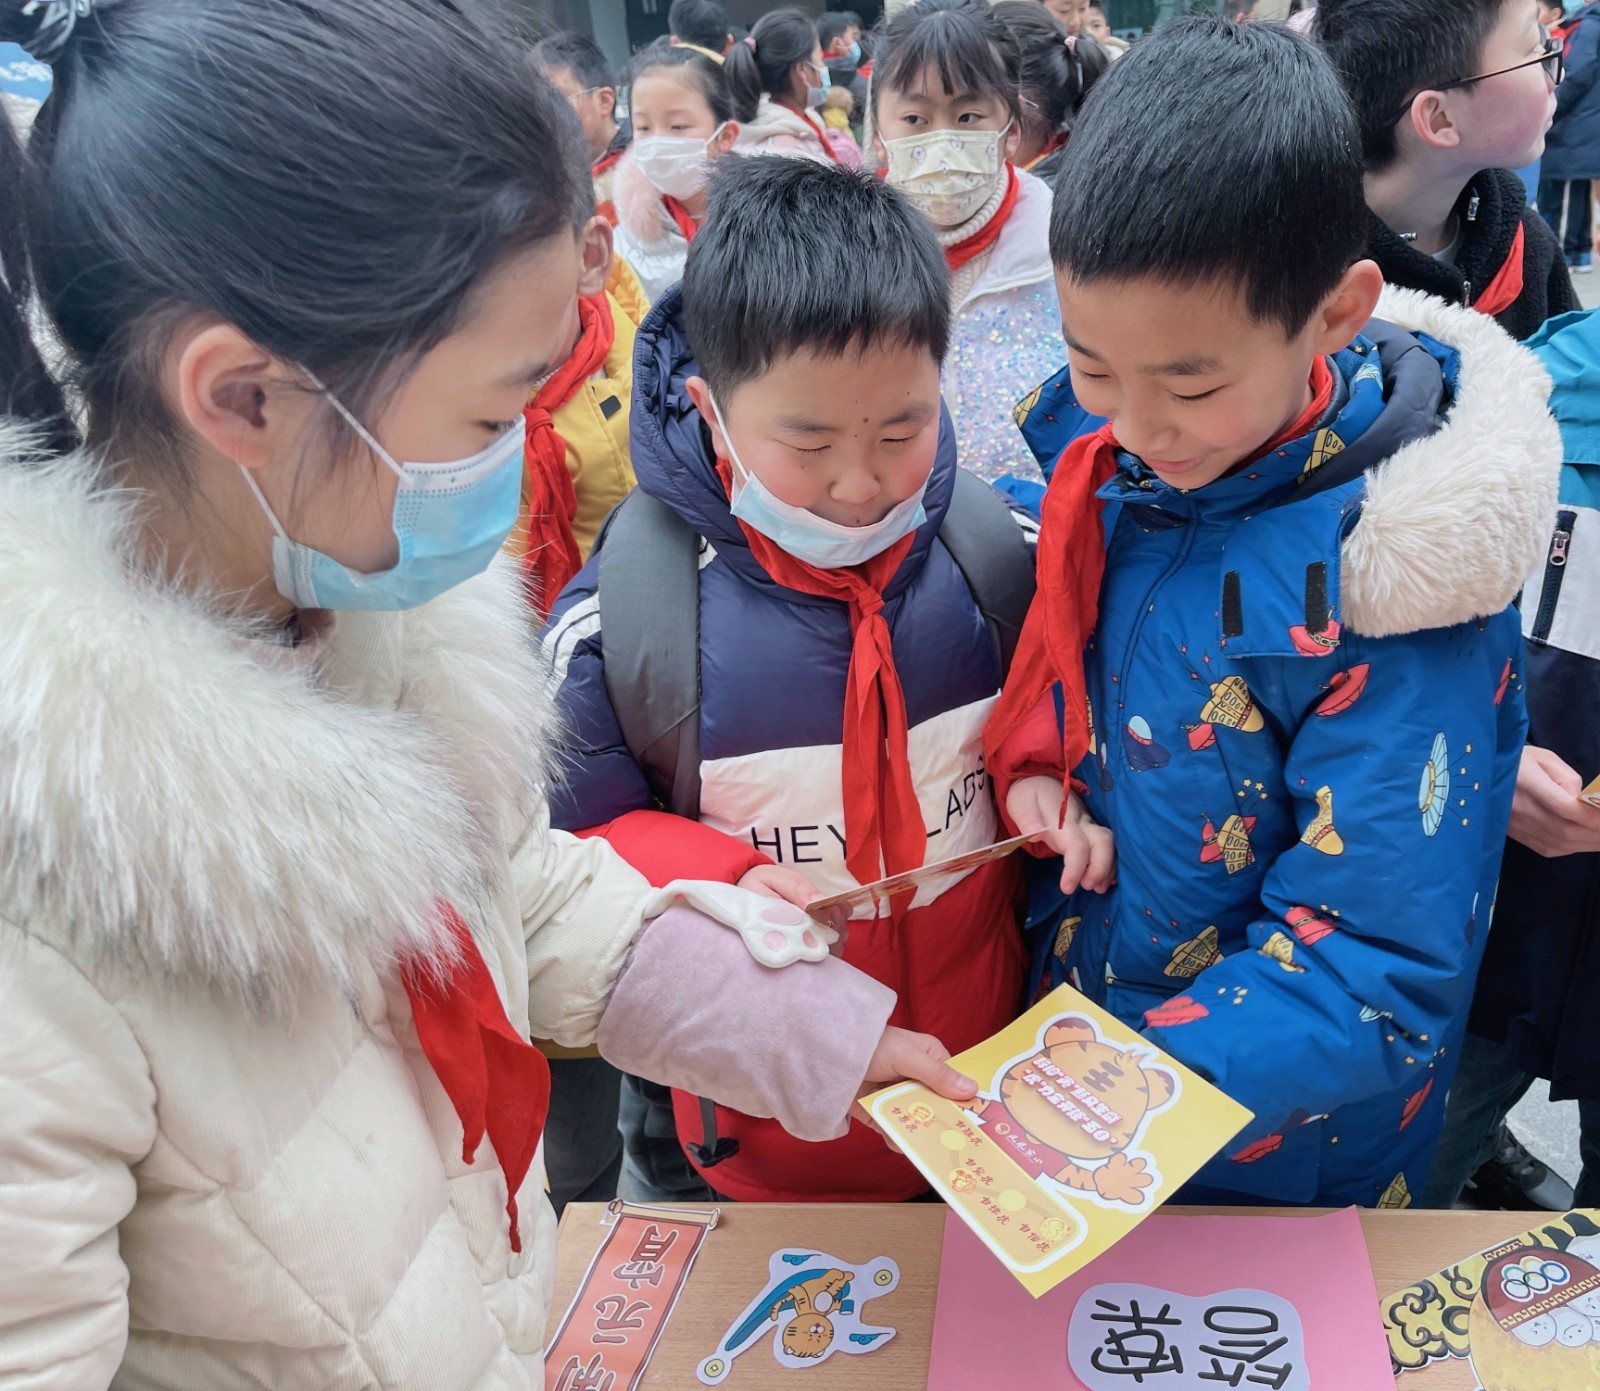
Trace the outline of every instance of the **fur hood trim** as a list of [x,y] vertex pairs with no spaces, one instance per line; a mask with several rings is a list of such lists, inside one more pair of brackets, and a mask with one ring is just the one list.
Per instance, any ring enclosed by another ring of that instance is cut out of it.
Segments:
[[1460,353],[1460,377],[1455,400],[1438,433],[1406,445],[1368,475],[1359,523],[1342,546],[1341,580],[1345,620],[1360,634],[1381,637],[1448,626],[1502,611],[1513,600],[1548,545],[1555,514],[1562,449],[1558,426],[1548,410],[1551,381],[1539,360],[1488,317],[1415,291],[1386,287],[1375,316],[1410,331],[1426,333]]
[[387,967],[406,954],[440,955],[436,900],[449,899],[470,923],[481,922],[506,864],[506,845],[535,802],[551,704],[534,659],[517,577],[505,565],[408,614],[340,614],[327,636],[292,652],[214,602],[148,576],[135,556],[134,492],[106,488],[94,462],[82,455],[51,463],[31,457],[25,433],[0,423],[0,760],[0,916],[96,965],[203,981],[263,1002],[315,971],[348,985],[359,970]]

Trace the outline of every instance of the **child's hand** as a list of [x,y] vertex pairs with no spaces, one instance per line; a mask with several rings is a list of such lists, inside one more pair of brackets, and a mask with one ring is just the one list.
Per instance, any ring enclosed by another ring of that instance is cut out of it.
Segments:
[[942,1096],[961,1102],[970,1101],[977,1093],[977,1084],[949,1064],[950,1053],[935,1037],[890,1026],[884,1031],[874,1052],[858,1096],[867,1094],[893,1082],[905,1079],[921,1083]]
[[1583,802],[1579,796],[1584,785],[1582,776],[1551,751],[1530,745],[1523,750],[1511,816],[1509,836],[1547,858],[1600,851],[1600,809]]
[[1006,813],[1020,834],[1040,833],[1045,846],[1063,858],[1062,891],[1069,894],[1079,887],[1098,893],[1105,893],[1115,881],[1116,857],[1112,832],[1094,822],[1076,793],[1068,795],[1061,782],[1052,777],[1036,776],[1016,780],[1006,796]]
[[783,900],[803,909],[813,900],[820,896],[814,885],[799,872],[779,866],[767,864],[753,867],[738,882],[737,887],[758,894]]

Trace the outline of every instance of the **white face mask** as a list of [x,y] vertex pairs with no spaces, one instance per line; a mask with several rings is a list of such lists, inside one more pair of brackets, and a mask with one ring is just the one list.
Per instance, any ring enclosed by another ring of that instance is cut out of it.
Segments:
[[1001,131],[938,130],[883,141],[888,155],[888,182],[902,191],[930,221],[942,229],[958,226],[978,212],[992,195],[1004,169],[1003,151],[1010,127],[1010,122]]
[[707,141],[696,137],[648,136],[633,142],[632,153],[637,166],[653,186],[663,194],[680,200],[694,196],[705,187],[709,176],[710,144],[717,139],[724,127],[724,122]]
[[864,527],[850,527],[831,522],[815,513],[779,499],[743,466],[733,445],[723,414],[713,397],[711,407],[724,438],[732,470],[731,513],[801,561],[821,569],[839,569],[862,564],[885,551],[926,522],[924,503],[926,483],[876,522]]

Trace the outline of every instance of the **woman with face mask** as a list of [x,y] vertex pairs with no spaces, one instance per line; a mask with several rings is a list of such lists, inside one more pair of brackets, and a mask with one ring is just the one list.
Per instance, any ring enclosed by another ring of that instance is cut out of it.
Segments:
[[[858,1081],[934,1065],[926,1040],[883,1027],[895,994],[832,958],[799,908],[725,884],[675,886],[708,914],[668,904],[606,844],[549,830],[551,704],[515,568],[496,556],[518,514],[528,391],[571,350],[572,307],[594,234],[592,184],[575,122],[552,87],[529,79],[513,45],[431,0],[0,0],[0,34],[55,70],[26,155],[0,123],[0,790],[0,1385],[69,1391],[138,1387],[388,1387],[395,1391],[521,1391],[540,1384],[556,1243],[541,1154],[550,1072],[529,1037],[587,1046],[634,1071],[691,1086],[712,1077],[720,1100],[824,1139],[843,1133]],[[28,340],[31,271],[77,388],[70,410]]]
[[853,169],[861,166],[861,152],[849,132],[826,127],[819,112],[832,82],[822,51],[815,22],[804,11],[788,6],[765,14],[754,26],[749,36],[729,50],[725,63],[735,114],[741,125],[738,141],[739,153],[791,155],[840,164]]
[[919,0],[892,18],[877,49],[872,90],[876,152],[890,183],[901,190],[937,228],[951,274],[954,321],[943,377],[944,395],[955,422],[962,464],[990,482],[1012,477],[1026,485],[1014,490],[1025,503],[1043,495],[1038,467],[1013,422],[1013,406],[1060,367],[1063,354],[1060,317],[1048,247],[1050,187],[1014,164],[1023,140],[1020,49],[1011,32],[984,0]]
[[695,48],[661,42],[637,56],[631,72],[630,111],[634,142],[617,166],[614,188],[618,221],[615,236],[616,251],[635,271],[646,293],[653,300],[681,278],[688,246],[704,217],[711,160],[732,150],[739,133],[724,64]]

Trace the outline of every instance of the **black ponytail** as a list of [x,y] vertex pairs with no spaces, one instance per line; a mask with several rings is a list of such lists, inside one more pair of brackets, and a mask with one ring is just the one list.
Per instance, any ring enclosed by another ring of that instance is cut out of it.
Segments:
[[1058,20],[1034,0],[1001,0],[993,6],[993,15],[1008,29],[1017,45],[1020,58],[1019,88],[1023,101],[1024,145],[1044,146],[1058,133],[1069,129],[1089,90],[1110,65],[1109,55],[1087,34],[1071,40]]
[[68,451],[77,443],[60,387],[45,366],[31,334],[32,280],[20,211],[26,199],[29,171],[24,150],[5,108],[0,103],[0,416],[15,418],[34,426],[41,446],[55,453]]
[[[0,36],[53,61],[54,89],[37,120],[29,155],[38,175],[24,201],[36,282],[79,378],[91,441],[146,451],[179,441],[156,371],[172,334],[197,313],[232,323],[270,354],[309,369],[359,415],[420,355],[453,331],[472,293],[499,262],[581,221],[591,191],[580,132],[565,100],[523,66],[520,46],[489,32],[440,0],[57,0],[30,8],[20,0],[0,0]],[[59,21],[70,12],[74,29],[62,37]],[[181,448],[159,451],[181,467]]]
[[726,56],[725,63],[735,118],[742,123],[754,120],[762,94],[776,98],[788,95],[794,64],[810,61],[818,43],[816,25],[808,14],[794,6],[769,11],[756,23],[747,39],[735,43]]

